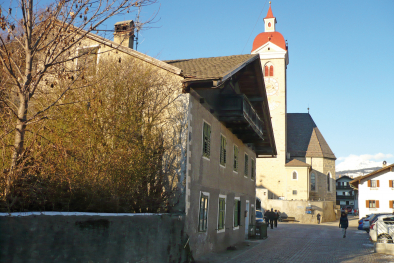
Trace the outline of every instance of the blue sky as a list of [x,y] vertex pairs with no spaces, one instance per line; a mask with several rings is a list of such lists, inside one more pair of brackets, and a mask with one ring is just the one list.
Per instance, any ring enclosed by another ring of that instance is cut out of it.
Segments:
[[[289,44],[288,87],[288,112],[307,112],[308,106],[312,117],[337,157],[337,165],[346,166],[346,162],[355,164],[359,160],[373,164],[380,164],[384,159],[389,163],[394,163],[393,151],[394,147],[393,137],[394,123],[392,119],[394,110],[393,96],[394,92],[394,53],[392,49],[394,42],[394,0],[369,1],[363,0],[329,1],[295,0],[272,0],[272,11],[277,20],[276,30],[282,33]],[[138,51],[162,60],[222,56],[250,53],[255,36],[263,31],[264,19],[268,10],[268,0],[246,0],[242,1],[206,0],[195,1],[185,0],[169,0],[141,9],[141,21],[149,20],[155,12],[159,11],[152,28],[141,31]],[[101,29],[112,29],[114,22],[135,19],[135,13],[118,16],[107,21]],[[108,38],[114,38],[110,32]]]
[[[392,47],[394,43],[394,0],[371,1],[361,0],[334,1],[272,0],[272,11],[277,20],[276,30],[282,33],[289,44],[288,87],[288,112],[307,112],[308,107],[313,118],[338,159],[337,165],[346,162],[340,167],[350,167],[357,165],[357,160],[381,165],[383,159],[392,164],[394,160],[393,152],[394,146],[393,135],[394,123],[392,119],[394,111],[394,53]],[[263,31],[264,19],[268,10],[268,1],[246,0],[242,1],[200,0],[202,1],[172,0],[161,2],[157,22],[153,26],[158,27],[142,31],[138,51],[163,60],[233,55],[250,53],[255,36]],[[160,5],[142,9],[142,19],[149,17]],[[115,20],[127,19],[124,15]],[[114,24],[109,21],[106,25],[110,27]]]

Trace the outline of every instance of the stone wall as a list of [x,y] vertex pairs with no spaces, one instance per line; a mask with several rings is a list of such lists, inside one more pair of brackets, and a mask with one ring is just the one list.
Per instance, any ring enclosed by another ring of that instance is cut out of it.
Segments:
[[130,214],[114,216],[110,214],[76,213],[69,215],[62,213],[47,213],[43,215],[39,213],[0,215],[0,262],[96,262],[185,262],[187,253],[184,247],[188,240],[184,232],[184,215],[166,214]]
[[[331,201],[305,201],[279,200],[267,199],[262,201],[262,209],[270,209],[279,210],[282,214],[283,217],[295,217],[295,220],[300,223],[311,224],[317,224],[316,214],[320,213],[321,217],[321,222],[329,222],[337,220],[337,216],[338,212],[336,208],[335,202]],[[306,214],[305,211],[310,202],[312,209],[312,214]]]

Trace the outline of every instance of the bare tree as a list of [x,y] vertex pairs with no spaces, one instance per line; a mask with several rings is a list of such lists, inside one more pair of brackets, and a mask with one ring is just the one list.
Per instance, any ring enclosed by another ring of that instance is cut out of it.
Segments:
[[[0,63],[1,69],[7,76],[2,80],[7,86],[2,85],[2,90],[11,97],[1,96],[2,104],[9,112],[10,116],[14,121],[14,125],[6,126],[4,131],[0,131],[1,139],[13,133],[14,137],[9,156],[4,157],[9,166],[2,171],[6,178],[5,196],[8,195],[12,182],[20,171],[18,165],[24,163],[23,157],[28,153],[25,140],[28,125],[46,119],[46,112],[57,104],[82,76],[79,72],[75,71],[75,67],[66,66],[82,55],[75,50],[90,32],[95,31],[109,18],[118,14],[132,12],[139,6],[149,5],[155,2],[156,0],[56,0],[49,6],[41,7],[32,0],[20,0],[10,3],[10,7],[7,11],[0,5]],[[41,104],[31,105],[39,96],[47,94],[46,89],[53,88],[59,84],[59,78],[67,78],[71,80],[57,96],[47,96],[47,100]]]

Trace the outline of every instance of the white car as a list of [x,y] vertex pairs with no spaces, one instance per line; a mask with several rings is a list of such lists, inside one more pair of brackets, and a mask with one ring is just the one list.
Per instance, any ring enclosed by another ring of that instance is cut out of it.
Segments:
[[368,216],[365,219],[364,217],[363,224],[363,228],[368,234],[370,230],[370,223],[371,221],[375,221],[375,220],[378,216],[385,215],[392,215],[389,213],[380,213],[376,214],[372,214]]
[[373,242],[386,243],[393,243],[394,235],[394,215],[380,215],[375,222],[372,223],[369,234],[371,239]]

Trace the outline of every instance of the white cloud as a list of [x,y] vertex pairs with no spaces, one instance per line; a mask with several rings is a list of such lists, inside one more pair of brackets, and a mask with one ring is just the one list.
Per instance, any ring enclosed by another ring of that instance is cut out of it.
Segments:
[[336,171],[353,170],[374,167],[381,167],[383,161],[387,161],[389,165],[392,160],[394,156],[393,154],[387,154],[379,153],[374,155],[369,154],[359,155],[354,155],[352,154],[346,157],[339,157],[337,160]]

